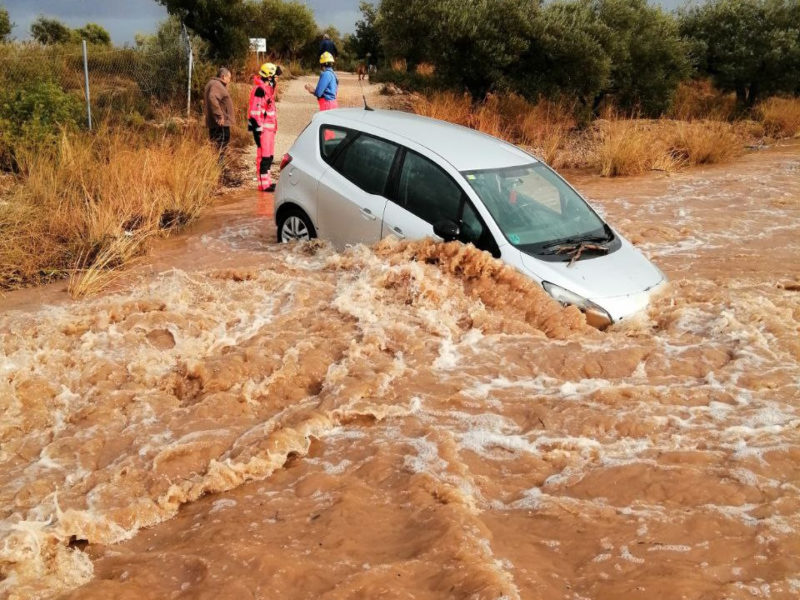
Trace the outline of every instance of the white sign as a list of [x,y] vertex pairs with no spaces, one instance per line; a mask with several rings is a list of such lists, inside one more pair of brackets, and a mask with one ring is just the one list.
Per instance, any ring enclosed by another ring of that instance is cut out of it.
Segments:
[[256,52],[266,52],[267,50],[266,38],[249,38],[251,51]]

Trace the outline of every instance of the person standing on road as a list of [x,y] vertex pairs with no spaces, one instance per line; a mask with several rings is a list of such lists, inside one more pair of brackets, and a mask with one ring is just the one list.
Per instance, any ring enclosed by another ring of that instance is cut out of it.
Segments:
[[280,67],[272,63],[264,63],[258,75],[254,77],[249,103],[248,121],[257,147],[256,166],[259,191],[271,192],[275,190],[275,185],[272,181],[270,171],[274,156],[275,137],[277,132],[277,117],[275,92],[276,88],[276,81],[275,77],[281,75],[282,71]]
[[231,80],[231,72],[223,67],[218,70],[217,75],[208,82],[204,91],[204,102],[206,117],[206,123],[209,130],[209,137],[217,146],[220,152],[224,151],[230,141],[230,128],[233,121],[233,103],[227,87]]
[[338,51],[334,43],[329,34],[325,33],[321,41],[320,46],[320,54],[324,54],[326,52],[330,53],[334,58],[338,57]]
[[330,53],[326,52],[320,56],[320,62],[322,69],[316,89],[309,84],[305,84],[305,89],[317,98],[320,111],[328,110],[338,108],[337,96],[338,90],[338,79],[333,70],[334,58]]

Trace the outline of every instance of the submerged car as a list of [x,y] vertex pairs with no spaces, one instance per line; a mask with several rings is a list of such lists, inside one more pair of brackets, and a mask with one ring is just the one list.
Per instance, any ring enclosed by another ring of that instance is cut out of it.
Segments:
[[601,328],[646,308],[652,292],[665,281],[664,274],[609,225],[592,208],[568,183],[541,161],[513,145],[483,133],[441,121],[397,111],[340,109],[317,113],[283,158],[275,198],[278,241],[285,242],[319,237],[330,240],[338,249],[357,243],[372,244],[389,235],[410,239],[430,238],[474,244],[535,280],[559,303],[576,305],[586,314],[588,322]]

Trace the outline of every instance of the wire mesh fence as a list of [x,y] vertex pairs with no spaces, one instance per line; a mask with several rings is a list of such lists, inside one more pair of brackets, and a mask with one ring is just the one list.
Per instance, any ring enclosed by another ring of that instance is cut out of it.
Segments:
[[84,51],[81,45],[59,45],[47,46],[30,43],[0,44],[0,89],[24,91],[28,87],[46,83],[58,86],[62,90],[80,98],[86,107],[87,117],[90,109],[96,120],[112,110],[119,111],[140,112],[144,104],[153,100],[185,109],[191,89],[191,68],[192,52],[189,40],[181,37],[168,44],[146,44],[136,48],[110,48],[106,46],[88,45]]

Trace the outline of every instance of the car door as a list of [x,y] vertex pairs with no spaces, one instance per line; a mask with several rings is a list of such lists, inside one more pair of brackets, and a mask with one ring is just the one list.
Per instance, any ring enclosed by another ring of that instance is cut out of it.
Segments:
[[347,140],[332,159],[332,166],[321,177],[318,189],[318,209],[319,235],[332,241],[337,248],[342,249],[345,245],[358,243],[373,244],[381,239],[382,219],[387,200],[386,196],[389,177],[399,146],[385,140],[362,133],[355,133],[353,140]]
[[382,236],[393,235],[399,238],[419,239],[427,237],[434,237],[433,225],[445,219],[458,223],[463,191],[449,175],[431,160],[413,151],[405,149],[402,163],[390,194],[391,200],[387,205],[383,220]]
[[460,232],[459,241],[470,243],[499,257],[500,253],[493,236],[459,184],[439,166],[429,159],[411,150],[404,149],[400,167],[390,190],[390,199],[384,213],[382,236],[394,235],[400,238],[419,239],[427,237],[439,239],[434,233],[432,226],[447,219],[458,225]]

